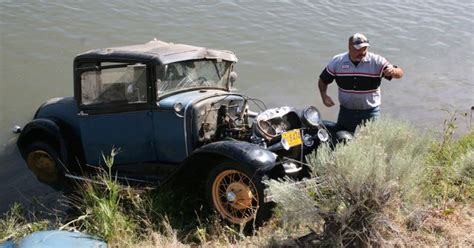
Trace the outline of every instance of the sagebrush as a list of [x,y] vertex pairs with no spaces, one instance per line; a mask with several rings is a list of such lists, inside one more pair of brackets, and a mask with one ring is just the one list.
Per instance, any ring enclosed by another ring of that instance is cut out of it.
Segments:
[[292,216],[290,220],[295,221],[295,214],[301,213],[300,217],[315,219],[323,222],[320,245],[355,246],[392,245],[403,241],[400,226],[403,221],[404,213],[409,213],[414,207],[419,194],[420,180],[424,161],[430,141],[427,135],[421,135],[409,124],[388,119],[383,119],[373,122],[369,122],[356,133],[355,138],[346,144],[338,144],[333,150],[327,145],[323,145],[313,154],[308,159],[314,177],[309,185],[303,189],[294,185],[291,181],[273,181],[269,183],[271,194],[283,209],[283,216],[287,215]]

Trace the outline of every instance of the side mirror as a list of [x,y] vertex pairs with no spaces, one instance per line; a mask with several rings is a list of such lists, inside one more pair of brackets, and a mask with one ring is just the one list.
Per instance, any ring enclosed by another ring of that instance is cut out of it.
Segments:
[[235,71],[231,71],[233,72],[230,72],[229,78],[230,84],[230,88],[233,88],[234,83],[237,79],[237,73]]

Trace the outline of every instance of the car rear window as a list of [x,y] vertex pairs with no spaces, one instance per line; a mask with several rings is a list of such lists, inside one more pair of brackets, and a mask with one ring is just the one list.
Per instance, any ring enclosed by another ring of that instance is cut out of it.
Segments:
[[146,84],[147,80],[146,65],[138,63],[134,64],[126,63],[111,63],[104,62],[98,67],[96,67],[92,70],[84,70],[81,74],[81,101],[82,105],[121,103],[127,103],[131,104],[138,103],[143,103],[147,102],[147,89]]

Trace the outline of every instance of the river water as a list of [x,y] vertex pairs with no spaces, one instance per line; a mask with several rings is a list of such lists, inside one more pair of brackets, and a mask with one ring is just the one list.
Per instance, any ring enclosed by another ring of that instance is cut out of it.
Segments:
[[[234,51],[240,59],[236,69],[239,75],[236,85],[241,93],[259,98],[269,106],[286,105],[298,107],[313,105],[319,108],[326,119],[336,120],[338,107],[326,108],[322,104],[316,84],[319,74],[332,56],[347,51],[347,39],[352,33],[361,32],[367,35],[372,44],[370,51],[380,54],[406,71],[402,80],[382,81],[382,112],[395,118],[409,121],[421,129],[439,129],[448,115],[444,110],[465,112],[469,115],[458,122],[460,131],[467,131],[470,124],[469,116],[474,105],[474,15],[474,2],[458,0],[446,1],[367,1],[289,1],[267,2],[205,1],[197,3],[177,1],[0,1],[0,158],[7,162],[0,164],[0,179],[29,175],[33,186],[35,181],[28,171],[17,167],[26,167],[13,147],[14,140],[10,130],[13,125],[25,125],[32,117],[38,106],[49,98],[72,95],[72,59],[77,54],[96,48],[143,43],[155,38],[169,42],[190,44]],[[0,191],[0,206],[16,196],[3,194],[13,188],[20,191],[18,183],[2,181]],[[329,93],[336,99],[337,94],[335,85],[331,85]]]

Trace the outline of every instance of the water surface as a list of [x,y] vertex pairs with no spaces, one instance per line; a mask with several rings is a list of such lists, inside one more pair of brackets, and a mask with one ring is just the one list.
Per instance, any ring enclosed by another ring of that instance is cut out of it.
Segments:
[[[473,23],[474,3],[469,1],[321,1],[237,2],[233,1],[189,3],[178,1],[118,1],[0,1],[0,151],[9,162],[0,166],[0,179],[29,172],[25,170],[17,171],[17,166],[26,167],[10,147],[13,142],[10,130],[14,124],[24,125],[31,119],[38,106],[49,98],[72,95],[72,60],[75,55],[96,48],[143,43],[155,38],[168,42],[183,43],[234,51],[240,60],[236,68],[239,78],[236,84],[241,93],[259,98],[269,106],[288,105],[299,107],[315,104],[327,119],[336,120],[337,107],[327,108],[323,106],[316,85],[319,74],[333,55],[347,51],[347,37],[356,32],[364,32],[372,43],[371,51],[380,54],[405,70],[405,76],[402,80],[382,81],[382,113],[413,123],[421,129],[439,129],[447,115],[442,109],[455,110],[470,113],[470,107],[474,105],[474,87],[473,74],[474,62]],[[1,192],[13,188],[24,189],[19,185],[13,182],[2,185]],[[461,130],[466,130],[470,119],[464,118],[459,122]],[[332,85],[329,93],[336,99],[336,86]],[[0,203],[8,202],[0,191]]]

